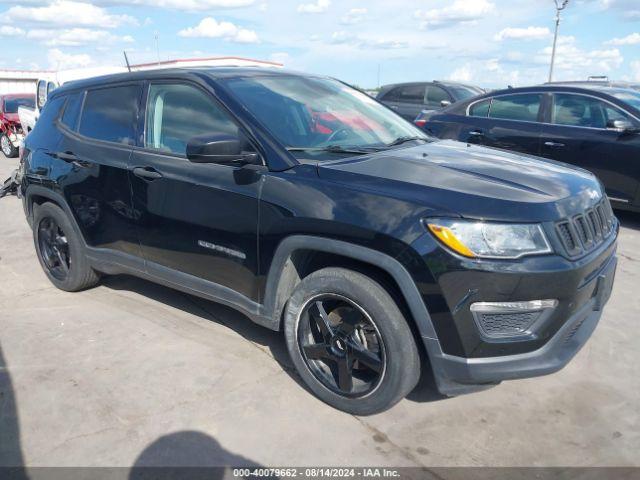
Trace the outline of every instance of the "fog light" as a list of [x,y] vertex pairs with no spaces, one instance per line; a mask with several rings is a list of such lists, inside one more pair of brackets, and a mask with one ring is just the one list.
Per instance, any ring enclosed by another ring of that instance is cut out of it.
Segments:
[[536,338],[536,331],[544,324],[558,304],[558,300],[535,300],[523,302],[481,302],[473,303],[470,307],[471,312],[482,337],[488,340],[519,340]]

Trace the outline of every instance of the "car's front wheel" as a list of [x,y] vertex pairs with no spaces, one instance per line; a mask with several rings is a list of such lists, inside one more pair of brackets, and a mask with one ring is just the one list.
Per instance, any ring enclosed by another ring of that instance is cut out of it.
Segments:
[[285,315],[285,334],[290,355],[302,379],[319,398],[334,407],[347,412],[362,415],[377,413],[389,408],[407,395],[417,384],[420,374],[420,366],[418,350],[410,328],[393,298],[378,282],[363,274],[342,268],[326,268],[310,274],[297,286],[288,303]]
[[7,135],[3,133],[0,136],[0,148],[5,156],[8,158],[15,158],[18,154],[18,150],[12,143]]

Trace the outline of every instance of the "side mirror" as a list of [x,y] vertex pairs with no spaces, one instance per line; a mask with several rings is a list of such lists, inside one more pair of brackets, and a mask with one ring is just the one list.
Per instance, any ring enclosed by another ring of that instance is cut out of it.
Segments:
[[618,119],[619,120],[608,120],[606,127],[609,130],[613,130],[621,132],[634,132],[640,130],[629,121],[627,120],[622,120]]
[[442,100],[440,103],[441,107],[445,108],[451,105],[451,102],[448,100]]
[[214,163],[228,165],[240,166],[250,164],[259,165],[261,162],[260,157],[257,153],[251,152],[246,152],[242,150],[242,143],[239,137],[226,134],[216,134],[195,137],[189,140],[186,149],[186,155],[188,160],[195,163]]

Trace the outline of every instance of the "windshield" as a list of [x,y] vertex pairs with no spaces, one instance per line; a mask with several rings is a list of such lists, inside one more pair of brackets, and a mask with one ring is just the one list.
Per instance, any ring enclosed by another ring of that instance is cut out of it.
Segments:
[[448,86],[449,90],[452,90],[453,94],[457,101],[463,100],[485,93],[479,89],[471,88],[473,87],[457,86]]
[[640,110],[640,92],[635,91],[631,90],[618,90],[611,93],[614,97],[626,103],[639,110]]
[[310,150],[319,150],[338,146],[350,150],[385,147],[401,138],[429,139],[424,133],[364,93],[331,79],[282,75],[227,79],[225,84],[237,98],[285,147],[295,150],[301,150],[308,154]]
[[4,113],[17,113],[19,107],[23,106],[31,108],[35,108],[35,102],[34,98],[26,97],[20,97],[16,98],[9,98],[5,99],[4,106]]

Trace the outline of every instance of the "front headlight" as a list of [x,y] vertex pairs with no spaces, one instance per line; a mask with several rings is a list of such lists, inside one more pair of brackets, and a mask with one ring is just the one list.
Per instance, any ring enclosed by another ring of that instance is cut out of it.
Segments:
[[477,221],[435,218],[426,221],[428,228],[435,237],[448,247],[457,253],[470,258],[488,258],[513,259],[528,255],[551,253],[552,251],[542,228],[539,224],[518,224],[488,223]]

